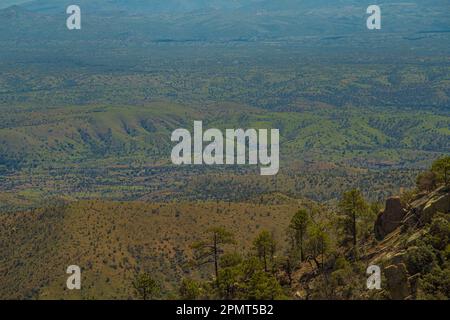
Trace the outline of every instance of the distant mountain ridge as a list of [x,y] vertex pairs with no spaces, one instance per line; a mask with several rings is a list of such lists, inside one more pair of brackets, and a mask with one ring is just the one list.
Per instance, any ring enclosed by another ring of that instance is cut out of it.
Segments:
[[[108,31],[108,37],[115,38],[125,32],[140,38],[180,40],[226,41],[236,39],[252,40],[271,39],[284,39],[309,36],[329,37],[339,35],[367,34],[366,23],[366,7],[372,3],[368,1],[344,0],[335,1],[327,0],[312,1],[280,0],[276,1],[272,0],[155,0],[151,1],[137,0],[79,0],[75,2],[82,8],[83,21],[88,26],[81,36]],[[436,0],[425,3],[419,1],[405,2],[392,1],[380,1],[382,6],[383,28],[377,33],[405,33],[434,32],[450,31],[450,12],[447,1]],[[63,30],[54,30],[57,25],[63,29],[67,6],[75,3],[71,0],[36,0],[20,4],[20,1],[9,2],[19,4],[21,8],[33,14],[50,16],[45,22],[41,18],[33,20],[27,15],[27,21],[19,21],[21,16],[3,12],[13,9],[17,11],[17,7],[0,10],[0,15],[14,20],[0,25],[0,40],[21,34],[25,39],[27,34],[35,34],[38,30],[48,38],[58,37]]]
[[7,8],[11,6],[23,4],[27,2],[30,2],[30,0],[2,0],[0,3],[0,9],[2,9]]
[[69,5],[76,4],[96,14],[101,13],[110,13],[116,11],[126,12],[134,14],[170,14],[191,13],[197,11],[230,11],[269,10],[273,12],[286,11],[296,12],[307,10],[314,10],[328,8],[343,9],[353,6],[365,8],[372,4],[378,4],[385,7],[406,7],[410,8],[419,7],[423,8],[442,7],[449,7],[448,1],[443,0],[417,1],[419,0],[405,1],[391,0],[377,1],[339,0],[79,0],[75,3],[71,0],[10,0],[11,4],[23,3],[26,8],[33,11],[39,11],[51,13],[55,12],[59,12]]
[[[261,0],[170,0],[113,0],[109,1],[101,0],[79,0],[76,4],[97,14],[102,14],[116,12],[125,12],[133,14],[171,14],[188,13],[196,11],[221,10],[226,10],[235,9],[257,2]],[[26,4],[27,8],[33,11],[39,11],[51,13],[57,12],[71,4],[74,4],[73,1],[65,0],[46,0],[42,1],[32,1]]]

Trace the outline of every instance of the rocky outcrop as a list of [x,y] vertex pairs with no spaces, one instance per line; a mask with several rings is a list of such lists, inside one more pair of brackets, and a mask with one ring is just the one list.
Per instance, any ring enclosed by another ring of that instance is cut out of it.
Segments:
[[403,222],[406,226],[410,228],[416,226],[422,226],[430,222],[434,216],[437,212],[446,213],[450,213],[450,193],[447,187],[441,187],[431,193],[423,195],[419,198],[412,202]]
[[378,240],[382,240],[387,235],[393,231],[401,225],[406,215],[407,211],[402,205],[401,201],[399,197],[390,197],[386,202],[386,206],[385,210],[380,212],[377,218],[375,225],[375,235]]
[[387,281],[388,290],[392,299],[397,300],[403,300],[411,295],[411,290],[408,279],[409,277],[406,267],[404,263],[400,263],[396,265],[390,265],[384,269],[385,276]]
[[418,275],[410,276],[405,263],[405,250],[399,253],[394,255],[389,261],[388,265],[384,269],[384,273],[386,280],[387,287],[386,288],[389,293],[390,298],[395,300],[414,299],[416,295],[417,289]]
[[374,227],[375,235],[378,240],[382,240],[400,226],[407,228],[422,226],[430,222],[437,212],[446,213],[450,212],[450,193],[447,187],[441,187],[430,193],[418,194],[414,200],[406,207],[403,206],[399,197],[392,197],[387,200],[385,210],[381,211],[378,216]]
[[406,206],[402,206],[400,199],[397,197],[389,198],[386,203],[386,209],[380,213],[375,225],[375,234],[378,240],[382,240],[373,251],[370,264],[376,264],[384,266],[383,271],[386,282],[383,288],[390,298],[395,300],[416,299],[419,292],[420,280],[422,274],[410,268],[407,249],[415,245],[419,239],[423,238],[429,231],[426,225],[431,222],[437,213],[450,214],[450,191],[448,187],[441,187],[432,192],[419,194]]
[[429,200],[426,204],[422,211],[422,221],[425,223],[429,223],[437,212],[445,213],[450,211],[450,195],[448,192],[447,194],[439,195],[439,194]]

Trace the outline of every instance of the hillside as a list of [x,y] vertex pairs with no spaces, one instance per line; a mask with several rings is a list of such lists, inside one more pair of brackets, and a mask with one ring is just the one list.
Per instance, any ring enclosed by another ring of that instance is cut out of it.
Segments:
[[[325,263],[324,271],[320,272],[311,262],[302,264],[300,268],[292,275],[295,280],[293,287],[296,297],[303,299],[325,298],[330,299],[392,299],[396,300],[439,299],[448,300],[450,293],[450,267],[449,263],[450,233],[450,190],[448,186],[439,188],[431,192],[424,192],[393,197],[387,199],[384,210],[380,211],[374,225],[374,234],[360,240],[360,256],[357,262],[350,263],[341,258],[347,255],[348,251],[342,251],[338,254],[330,255]],[[381,290],[370,291],[365,287],[368,276],[365,272],[368,266],[376,265],[380,267],[382,276]]]
[[[190,1],[181,6],[179,1],[83,1],[83,28],[81,32],[69,32],[64,26],[65,13],[59,11],[64,1],[46,0],[0,9],[0,92],[0,210],[11,211],[40,206],[55,197],[77,200],[99,199],[125,201],[215,200],[242,201],[277,191],[295,198],[307,198],[317,201],[336,202],[343,190],[359,187],[371,201],[382,200],[414,182],[415,175],[435,159],[449,153],[449,56],[446,1],[434,1],[426,8],[422,2],[399,3],[388,1],[387,24],[396,30],[368,34],[364,28],[363,5],[356,1],[216,1]],[[170,133],[177,128],[190,128],[194,120],[202,120],[207,127],[230,128],[279,128],[281,135],[281,173],[272,179],[256,176],[250,167],[174,167],[170,165]],[[165,14],[174,6],[179,6],[179,13]],[[365,30],[355,28],[356,23]]]
[[[367,7],[373,1],[347,0],[76,0],[0,0],[0,299],[231,299],[256,300],[285,299],[450,299],[449,271],[450,69],[450,13],[449,0],[381,0],[382,30],[366,29]],[[173,165],[171,133],[180,128],[192,131],[194,121],[203,121],[203,129],[278,129],[280,134],[280,171],[274,176],[260,176],[260,165]],[[82,291],[65,290],[68,265],[79,265],[83,270]],[[82,6],[82,30],[68,30],[66,6],[74,4]],[[381,290],[367,291],[367,266],[380,265],[383,277]]]
[[154,161],[168,161],[172,144],[169,137],[176,128],[192,128],[194,120],[202,120],[208,128],[279,128],[284,159],[313,157],[317,160],[367,159],[396,162],[417,160],[418,156],[450,152],[447,142],[450,135],[448,128],[449,118],[445,113],[421,112],[398,111],[391,116],[391,110],[367,109],[362,116],[357,108],[306,108],[300,111],[270,112],[242,105],[229,103],[213,104],[203,107],[185,105],[163,102],[137,106],[88,106],[39,108],[33,107],[18,107],[14,111],[0,116],[0,150],[3,155],[0,164],[18,168],[32,164],[39,167],[51,161],[53,166],[85,162],[96,158],[125,157],[132,155],[135,161],[146,159]]
[[[260,198],[254,203],[198,202],[181,202],[165,203],[86,201],[65,203],[31,211],[0,215],[0,280],[3,285],[0,291],[0,298],[53,299],[123,299],[136,298],[132,283],[138,273],[149,272],[162,285],[161,298],[177,298],[182,279],[194,279],[200,283],[204,280],[206,290],[212,290],[207,283],[213,276],[213,269],[207,265],[200,267],[195,266],[192,245],[204,236],[210,228],[219,226],[234,233],[236,243],[225,246],[226,252],[246,256],[252,253],[255,238],[264,230],[269,231],[276,242],[277,258],[273,261],[274,274],[284,289],[284,296],[300,299],[448,299],[450,292],[448,272],[450,193],[447,187],[441,187],[433,191],[390,198],[374,223],[361,224],[361,237],[358,243],[359,259],[355,261],[348,246],[343,241],[340,226],[341,216],[332,209],[274,194]],[[310,252],[305,262],[296,262],[287,269],[285,259],[290,257],[289,227],[293,214],[300,209],[307,209],[315,224],[327,227],[327,246],[323,255],[313,247],[315,226],[308,230],[306,249]],[[73,264],[80,265],[83,273],[83,288],[80,292],[65,290],[65,267]],[[365,272],[367,266],[376,264],[382,268],[382,290],[370,291],[365,287],[367,276]],[[214,296],[213,291],[206,294]]]
[[[69,299],[76,298],[91,299],[126,299],[134,297],[132,282],[137,272],[144,270],[158,277],[164,285],[164,293],[167,298],[169,290],[175,290],[182,277],[189,276],[208,278],[212,271],[207,266],[200,273],[192,272],[189,263],[192,254],[190,247],[208,228],[217,225],[229,228],[235,233],[239,244],[230,248],[244,254],[259,230],[265,229],[273,231],[281,241],[291,215],[301,206],[306,205],[292,199],[283,199],[279,204],[255,205],[245,203],[204,202],[160,203],[87,201],[71,203],[20,213],[0,215],[0,269],[0,299],[24,298],[31,299]],[[64,270],[71,264],[79,265],[83,270],[83,289],[81,293],[68,292],[65,288],[66,275]]]
[[[136,106],[110,106],[22,107],[0,115],[0,192],[3,200],[0,207],[7,208],[38,206],[51,197],[66,197],[74,199],[92,199],[169,201],[174,198],[210,200],[216,199],[240,201],[271,192],[281,192],[297,198],[308,198],[319,201],[336,200],[343,188],[359,187],[373,200],[382,199],[411,184],[417,171],[442,153],[448,152],[448,115],[425,111],[420,112],[398,111],[393,116],[390,110],[368,109],[362,116],[358,108],[334,108],[330,106],[321,109],[305,107],[301,112],[274,112],[233,103],[213,104],[201,107],[162,102]],[[202,119],[208,128],[279,128],[281,135],[281,163],[279,176],[270,178],[254,175],[255,169],[248,167],[174,167],[169,163],[172,144],[169,139],[172,131],[178,128],[191,128],[194,120]]]

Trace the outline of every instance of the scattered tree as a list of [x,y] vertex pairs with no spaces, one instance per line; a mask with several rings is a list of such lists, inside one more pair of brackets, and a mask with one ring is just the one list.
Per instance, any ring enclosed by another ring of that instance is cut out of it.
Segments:
[[273,274],[264,271],[261,261],[253,257],[248,258],[250,259],[244,260],[240,267],[239,290],[238,298],[245,300],[271,300],[279,298],[283,296],[283,291],[278,281]]
[[437,182],[438,183],[442,183],[449,187],[450,183],[450,156],[446,156],[444,157],[439,159],[434,162],[432,166],[431,170],[435,175]]
[[219,260],[221,256],[224,252],[223,247],[224,245],[231,244],[235,243],[233,234],[225,229],[220,227],[216,227],[208,230],[207,233],[207,239],[194,243],[192,247],[194,250],[194,256],[195,262],[198,266],[206,264],[214,264],[214,268],[217,284],[219,280]]
[[293,234],[294,246],[299,250],[300,254],[300,261],[304,261],[305,256],[304,249],[304,244],[308,225],[310,221],[309,216],[306,210],[302,209],[295,214],[291,220],[290,224],[290,228]]
[[310,253],[312,258],[315,262],[318,269],[320,269],[323,273],[324,267],[324,263],[325,257],[329,250],[331,242],[327,231],[325,225],[321,223],[317,223],[310,228],[308,242],[308,250]]
[[358,250],[357,245],[358,228],[357,230],[358,220],[367,213],[368,207],[361,192],[356,189],[354,189],[344,193],[342,198],[339,204],[339,208],[340,208],[344,216],[342,221],[343,225],[344,233],[351,238],[353,247],[353,254],[356,259]]
[[179,291],[180,298],[184,300],[195,300],[199,298],[201,294],[202,290],[201,285],[197,282],[191,279],[185,278],[184,278],[180,286]]
[[142,274],[138,274],[133,282],[133,286],[139,298],[143,300],[154,299],[160,292],[160,287],[156,280],[155,280],[147,273],[140,273]]
[[429,192],[436,188],[437,184],[437,180],[436,175],[434,172],[430,171],[426,171],[418,175],[416,181],[416,185],[418,190],[421,191],[425,191]]
[[268,267],[269,261],[273,267],[273,261],[275,253],[276,248],[276,244],[274,238],[270,232],[263,230],[257,237],[254,241],[253,245],[255,250],[258,257],[263,263],[265,272],[268,272]]

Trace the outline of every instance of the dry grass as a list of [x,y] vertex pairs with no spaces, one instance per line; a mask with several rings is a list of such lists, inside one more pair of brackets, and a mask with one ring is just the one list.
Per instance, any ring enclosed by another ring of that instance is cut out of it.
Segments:
[[[285,232],[291,216],[302,205],[299,201],[286,198],[276,204],[259,205],[252,203],[201,202],[165,203],[86,201],[76,202],[63,206],[5,215],[0,215],[0,242],[2,249],[0,256],[0,298],[38,298],[43,299],[100,298],[133,298],[131,280],[140,269],[149,272],[163,282],[165,294],[173,290],[183,276],[209,277],[212,271],[208,266],[193,274],[189,263],[191,255],[190,245],[201,237],[208,228],[215,226],[226,227],[236,235],[237,244],[227,249],[247,253],[258,232],[265,229],[274,233],[281,246],[285,239]],[[82,269],[82,291],[70,291],[65,288],[67,265],[79,265]]]

